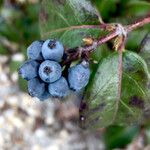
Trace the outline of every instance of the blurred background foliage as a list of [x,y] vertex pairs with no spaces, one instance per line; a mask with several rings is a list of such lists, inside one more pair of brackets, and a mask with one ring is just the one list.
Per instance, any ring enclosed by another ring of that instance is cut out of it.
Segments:
[[[38,16],[40,5],[39,1],[37,0],[9,0],[3,0],[5,1],[1,1],[0,6],[0,55],[7,55],[9,58],[7,63],[10,67],[10,73],[16,72],[17,69],[20,64],[23,60],[19,60],[13,59],[13,56],[17,54],[22,54],[25,60],[26,56],[26,47],[33,41],[40,38],[39,28],[38,23]],[[22,90],[26,90],[26,83],[22,78],[18,78],[18,82]]]
[[[11,74],[18,71],[17,69],[21,62],[26,59],[26,49],[29,44],[36,39],[40,39],[39,26],[39,21],[38,23],[39,15],[38,15],[40,8],[40,0],[1,0],[0,3],[0,55],[5,55],[10,58],[6,63],[9,67],[9,73]],[[138,18],[150,13],[150,4],[149,0],[93,0],[92,2],[96,5],[100,12],[102,17],[105,22],[119,22],[125,24],[132,22]],[[111,126],[106,129],[103,136],[104,141],[106,144],[107,149],[111,149],[120,147],[124,147],[133,140],[134,136],[135,138],[142,129],[138,127],[132,127],[126,128],[118,126]],[[140,44],[145,35],[150,31],[150,25],[147,25],[135,31],[134,31],[129,35],[126,47],[127,49],[139,52]],[[148,124],[144,129],[146,138],[146,142],[150,144],[150,127]],[[108,55],[105,53],[105,49],[110,46],[111,48],[111,42],[106,45],[102,46],[103,51],[96,51],[93,57],[97,57],[99,52],[104,54],[100,56]],[[18,78],[18,83],[21,89],[21,90],[25,90],[26,82],[20,78]],[[14,59],[16,55],[22,56],[22,59]]]

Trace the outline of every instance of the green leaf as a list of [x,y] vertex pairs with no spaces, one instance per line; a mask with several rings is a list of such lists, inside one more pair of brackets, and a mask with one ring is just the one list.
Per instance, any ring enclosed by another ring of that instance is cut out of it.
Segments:
[[107,45],[106,44],[102,44],[104,45],[99,46],[96,50],[92,52],[90,57],[94,60],[99,62],[102,58],[106,57],[107,55],[111,53],[111,51],[109,50]]
[[139,124],[142,122],[143,114],[145,108],[148,103],[148,99],[146,91],[146,86],[147,82],[150,78],[149,72],[146,64],[144,60],[139,56],[135,53],[127,51],[123,55],[123,69],[122,88],[121,99],[118,98],[119,85],[118,66],[118,59],[119,57],[117,53],[115,53],[102,60],[99,64],[99,66],[94,78],[90,83],[83,101],[80,107],[80,115],[81,115],[80,119],[81,127],[86,128],[96,129],[98,128],[105,127],[112,124],[126,125]]
[[90,69],[92,73],[90,77],[92,79],[96,72],[98,66],[98,62],[104,58],[105,57],[109,55],[110,53],[111,55],[111,52],[108,48],[106,44],[104,44],[102,45],[95,50],[95,51],[91,53],[90,58],[91,60],[90,65]]
[[110,14],[112,17],[113,12],[114,14],[117,8],[116,4],[117,2],[117,0],[104,0],[100,1],[96,0],[92,0],[94,1],[94,3],[99,11],[101,15],[105,21],[109,19],[110,19]]
[[[139,54],[145,61],[147,64],[149,72],[150,70],[150,32],[148,33],[147,33],[143,40],[142,40],[139,51]],[[148,95],[150,98],[150,81],[148,81],[147,84],[148,89],[147,90]],[[145,114],[148,118],[149,117],[150,111],[150,106],[146,109]]]
[[126,46],[128,49],[133,49],[131,50],[137,51],[142,40],[145,36],[149,30],[150,26],[149,24],[147,29],[145,25],[144,28],[140,29],[138,29],[134,31],[129,34]]
[[107,150],[117,148],[122,148],[131,142],[135,136],[139,133],[139,128],[135,126],[136,127],[132,126],[127,128],[125,128],[121,126],[108,126],[110,127],[106,128],[106,130],[104,134],[104,140],[106,147]]
[[133,16],[142,16],[149,13],[150,7],[150,3],[142,0],[138,1],[132,1],[134,0],[130,1],[127,5],[127,8],[125,8],[129,11],[126,11],[127,15],[131,16],[135,15]]
[[149,71],[150,69],[150,31],[144,38],[141,43],[139,55],[145,60],[148,65]]
[[[69,48],[78,46],[82,44],[82,39],[85,37],[92,36],[94,39],[94,37],[98,37],[100,33],[99,29],[86,29],[82,28],[85,27],[82,25],[92,25],[99,24],[98,16],[96,10],[92,5],[90,0],[65,0],[61,1],[57,0],[43,0],[40,15],[40,26],[41,34],[42,38],[46,39],[47,38],[56,38],[60,40],[66,46],[71,47]],[[80,29],[75,29],[78,28]]]

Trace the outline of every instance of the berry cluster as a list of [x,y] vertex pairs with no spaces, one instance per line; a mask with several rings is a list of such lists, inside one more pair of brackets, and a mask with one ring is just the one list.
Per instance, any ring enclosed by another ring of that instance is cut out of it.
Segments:
[[18,71],[21,77],[28,81],[28,91],[31,96],[39,98],[40,100],[44,100],[50,97],[54,97],[61,98],[65,97],[69,94],[69,90],[79,91],[87,85],[89,78],[90,74],[90,70],[89,69],[88,64],[86,61],[82,61],[82,62],[76,65],[69,68],[68,71],[67,77],[63,77],[62,75],[64,70],[60,64],[62,60],[64,53],[64,48],[62,44],[58,41],[53,39],[49,39],[45,41],[35,41],[27,48],[27,52],[28,60],[23,63],[20,67]]

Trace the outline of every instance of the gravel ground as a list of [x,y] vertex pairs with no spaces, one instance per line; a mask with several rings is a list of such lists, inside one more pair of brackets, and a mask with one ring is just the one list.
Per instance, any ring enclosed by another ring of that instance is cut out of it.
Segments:
[[2,64],[8,59],[4,57],[0,57],[0,150],[103,150],[104,146],[99,137],[91,133],[81,130],[78,126],[78,109],[73,101],[76,98],[73,96],[66,102],[62,103],[57,100],[49,100],[42,102],[38,101],[36,98],[32,98],[25,93],[21,92],[18,87],[16,83],[17,73],[15,73],[10,76],[8,74],[9,70]]

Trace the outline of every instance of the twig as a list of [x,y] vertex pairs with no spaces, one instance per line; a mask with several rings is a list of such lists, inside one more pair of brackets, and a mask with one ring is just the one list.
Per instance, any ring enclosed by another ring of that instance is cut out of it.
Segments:
[[131,32],[133,30],[146,24],[150,23],[150,14],[149,16],[144,18],[145,19],[141,19],[133,24],[129,25],[126,27],[127,31],[127,32]]
[[[150,16],[147,17],[145,17],[145,18],[138,21],[137,22],[130,25],[124,26],[120,24],[104,24],[106,23],[96,26],[98,25],[90,26],[86,26],[86,25],[75,27],[70,27],[75,29],[80,28],[85,28],[89,27],[92,28],[99,27],[97,28],[109,31],[108,29],[111,27],[112,27],[113,31],[111,31],[108,35],[100,37],[99,39],[95,40],[94,40],[92,45],[88,46],[77,47],[76,51],[73,51],[75,52],[70,55],[72,56],[68,56],[68,60],[67,61],[65,60],[67,62],[62,62],[63,66],[64,65],[72,60],[74,60],[78,59],[80,54],[83,52],[91,52],[95,50],[96,48],[102,44],[107,42],[118,36],[120,36],[121,32],[122,32],[123,35],[122,28],[126,33],[127,34],[133,30],[146,24],[150,23]],[[69,52],[69,49],[68,50]]]

